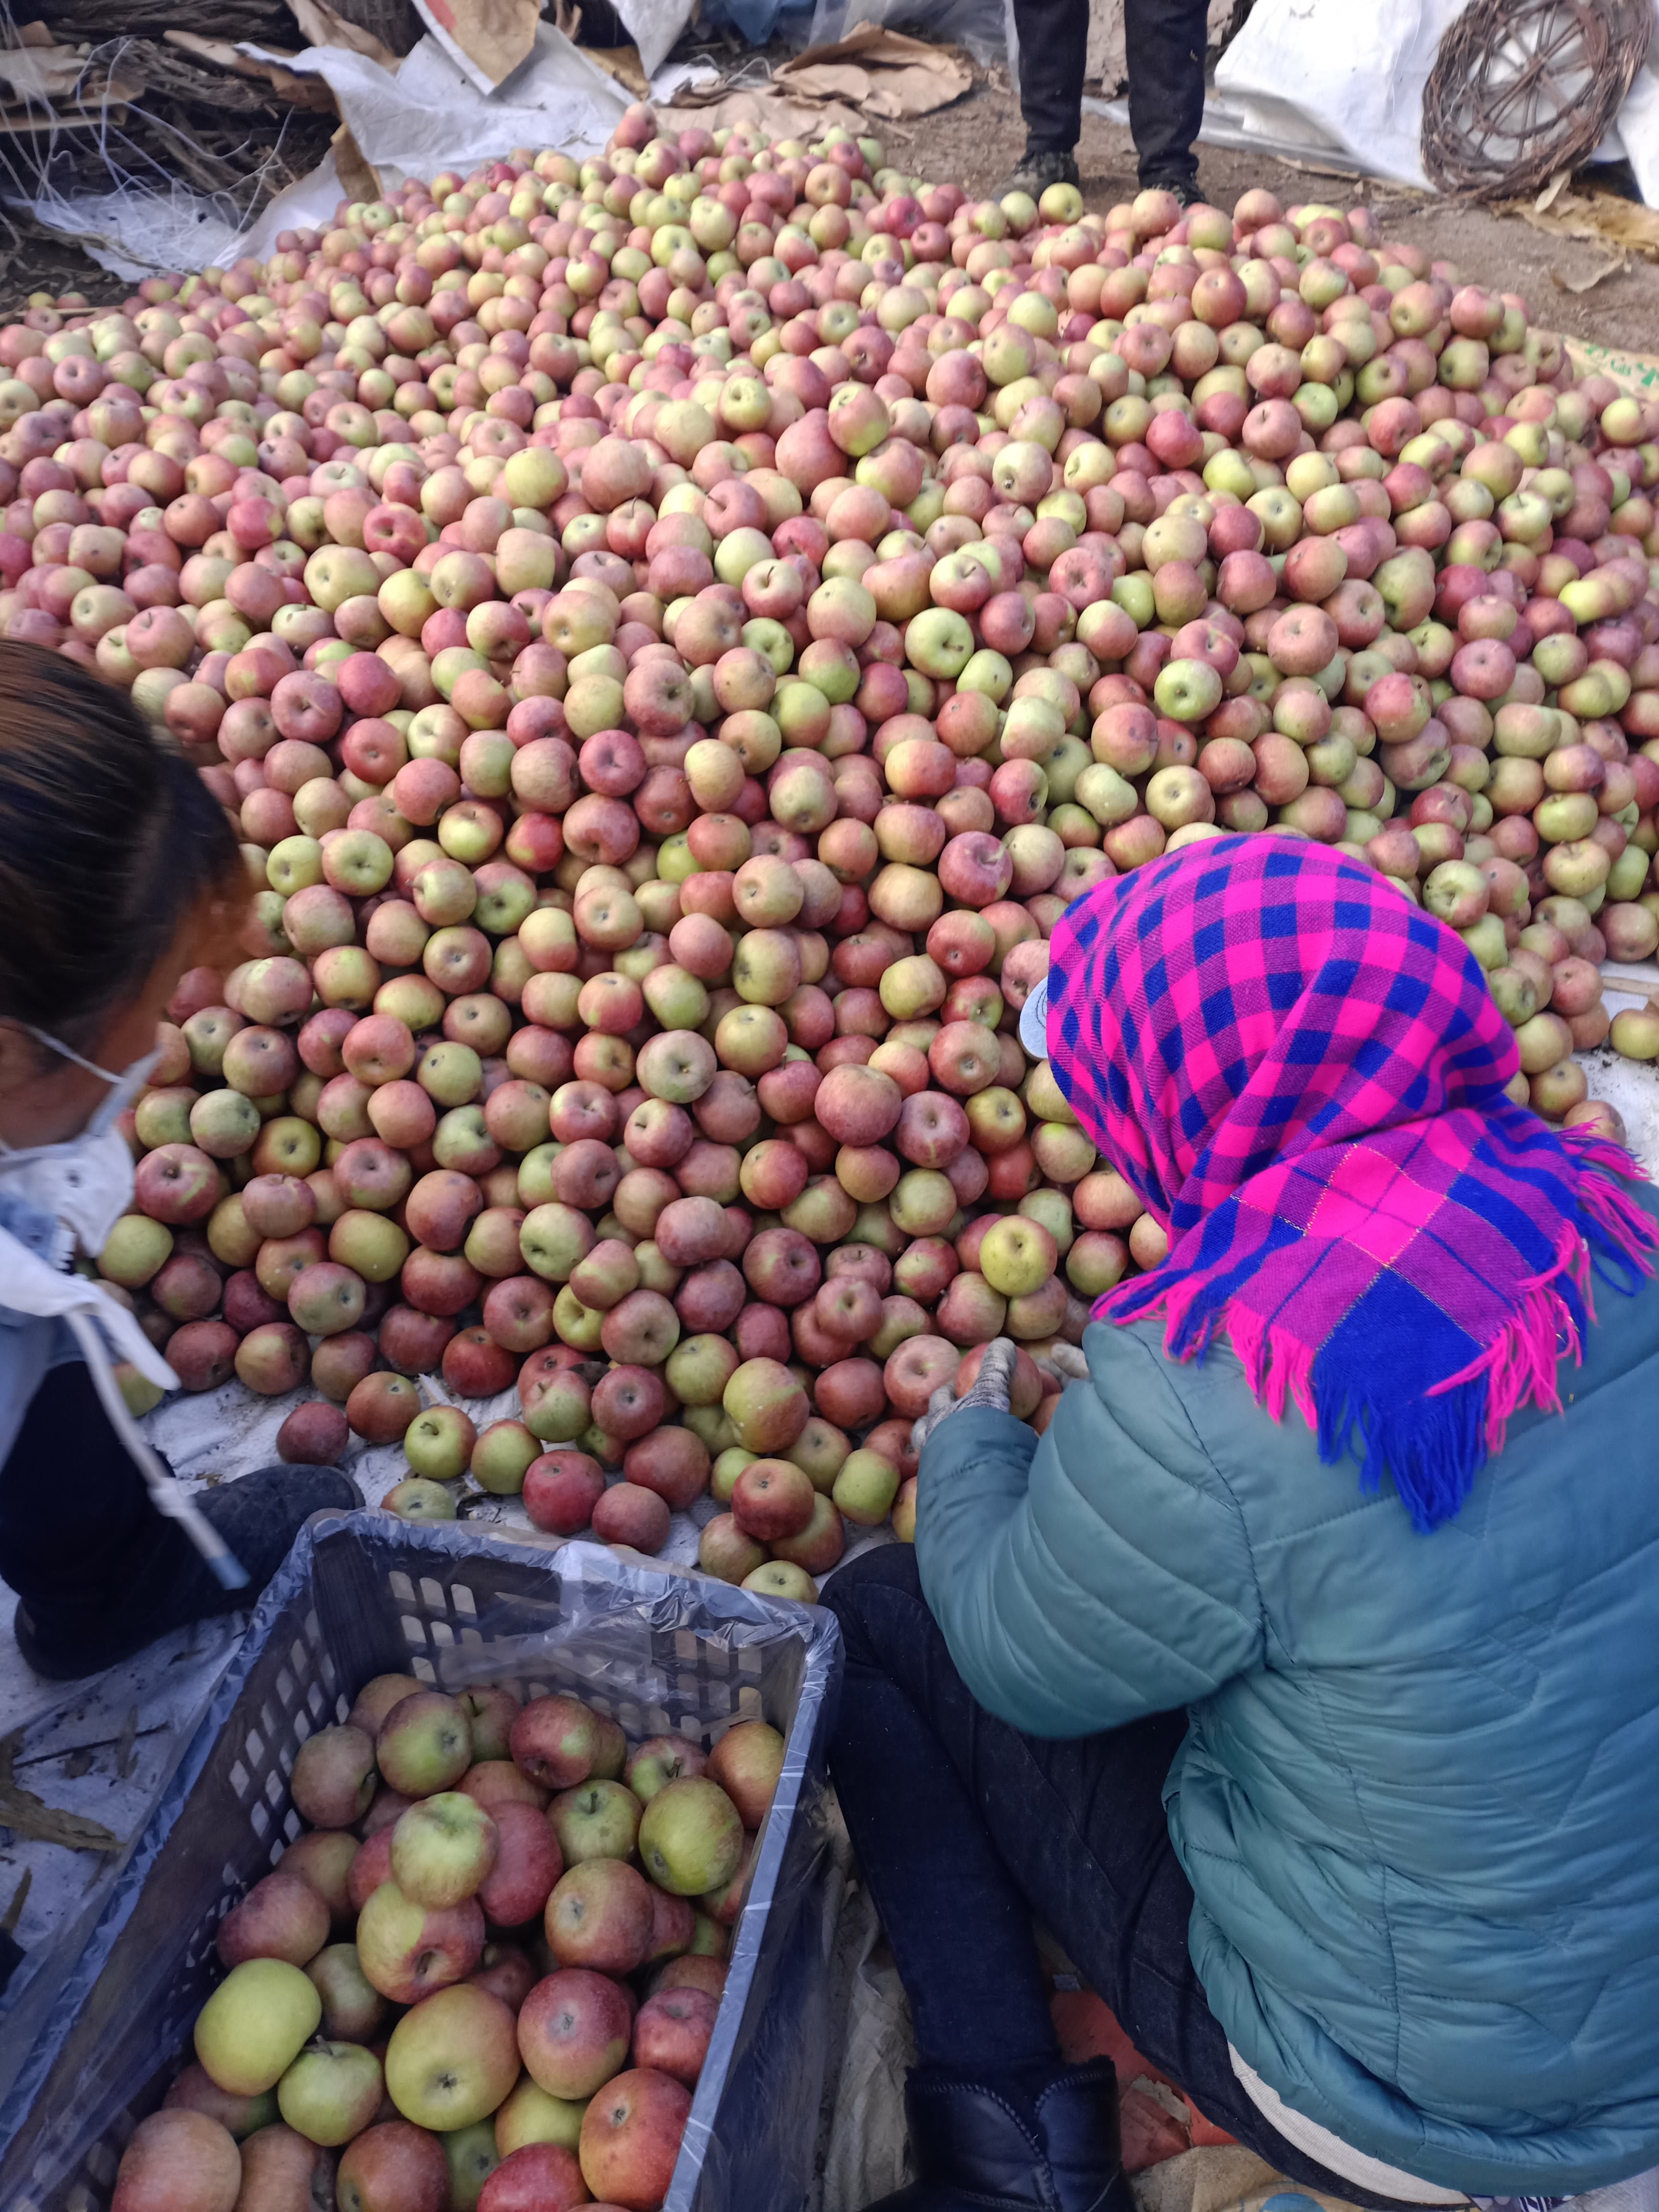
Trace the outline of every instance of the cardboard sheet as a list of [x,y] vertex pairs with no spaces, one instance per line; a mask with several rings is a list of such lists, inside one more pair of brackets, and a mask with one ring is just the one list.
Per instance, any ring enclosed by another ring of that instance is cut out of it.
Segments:
[[775,70],[774,85],[783,96],[823,103],[845,102],[859,108],[865,117],[896,122],[933,112],[964,96],[973,88],[973,70],[951,50],[906,36],[873,22],[865,22],[838,42],[810,47]]

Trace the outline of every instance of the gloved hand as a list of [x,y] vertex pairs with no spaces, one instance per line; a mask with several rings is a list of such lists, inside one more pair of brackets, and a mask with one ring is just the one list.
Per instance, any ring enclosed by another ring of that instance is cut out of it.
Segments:
[[939,1425],[956,1412],[972,1406],[1007,1412],[1010,1405],[1010,1391],[1018,1349],[1010,1339],[998,1338],[986,1346],[977,1379],[972,1388],[958,1399],[948,1385],[942,1386],[931,1395],[927,1411],[912,1423],[911,1448],[919,1453]]
[[1062,1389],[1071,1382],[1088,1379],[1090,1371],[1087,1361],[1080,1349],[1069,1344],[1055,1343],[1044,1353],[1034,1356],[1034,1362],[1040,1373],[1058,1383]]

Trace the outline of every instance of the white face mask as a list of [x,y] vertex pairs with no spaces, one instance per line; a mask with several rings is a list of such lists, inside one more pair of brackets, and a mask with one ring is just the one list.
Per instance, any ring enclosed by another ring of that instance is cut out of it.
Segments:
[[23,1024],[28,1033],[56,1053],[106,1083],[110,1090],[82,1128],[72,1137],[50,1145],[17,1149],[0,1139],[0,1180],[8,1190],[63,1224],[86,1253],[97,1255],[114,1224],[131,1202],[134,1186],[134,1165],[129,1147],[115,1123],[145,1087],[161,1054],[159,1047],[118,1073],[101,1067],[44,1030]]

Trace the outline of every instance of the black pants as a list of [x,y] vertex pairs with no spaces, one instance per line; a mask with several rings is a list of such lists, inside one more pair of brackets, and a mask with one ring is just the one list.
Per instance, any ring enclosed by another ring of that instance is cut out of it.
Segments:
[[[1126,0],[1126,38],[1130,118],[1141,186],[1196,183],[1197,164],[1193,149],[1203,116],[1207,0]],[[1088,0],[1014,0],[1014,17],[1018,40],[1021,106],[1029,137],[1040,148],[1071,150],[1079,141],[1089,15]]]
[[40,1673],[70,1679],[100,1670],[178,1626],[251,1606],[283,1562],[299,1529],[313,1511],[361,1504],[355,1484],[337,1469],[283,1465],[204,1492],[198,1502],[250,1576],[246,1588],[230,1592],[221,1586],[177,1522],[155,1512],[143,1478],[109,1422],[84,1365],[71,1362],[49,1370],[27,1412],[0,1477],[0,1576],[19,1599],[18,1639],[26,1658]]
[[1191,2097],[1200,2111],[1294,2181],[1362,2205],[1389,2206],[1295,2148],[1264,2118],[1232,2071],[1226,2039],[1193,1968],[1187,1937],[1194,1894],[1170,1842],[1161,1789],[1187,1727],[1184,1714],[1162,1715],[1091,1739],[1052,1742],[1026,1737],[977,1707],[921,1595],[913,1547],[895,1544],[865,1554],[828,1583],[822,1600],[839,1618],[846,1644],[846,1680],[830,1763],[848,1829],[909,1998],[920,2061],[982,2079],[1017,2083],[1049,2075],[1061,2063],[1030,1924],[1036,1915],[1110,2008],[1139,2051]]

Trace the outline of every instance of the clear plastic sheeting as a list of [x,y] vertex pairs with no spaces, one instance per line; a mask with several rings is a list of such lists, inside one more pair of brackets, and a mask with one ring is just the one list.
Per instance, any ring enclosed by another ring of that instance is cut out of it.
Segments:
[[66,1692],[57,1687],[51,1707],[13,1718],[17,1699],[28,1697],[32,1676],[8,1681],[3,1716],[14,1783],[49,1811],[109,1831],[116,1847],[104,1850],[70,1848],[55,1821],[40,1835],[6,1820],[7,1806],[0,1800],[0,1826],[10,1826],[0,1908],[21,1903],[13,1931],[23,1955],[0,1996],[0,2098],[5,2095],[58,2005],[60,1996],[200,1724],[214,1686],[234,1656],[240,1633],[234,1622],[219,1619],[172,1634],[154,1649],[141,1680],[115,1671]]
[[825,2062],[833,1838],[823,1762],[842,1666],[839,1629],[829,1613],[625,1565],[599,1547],[572,1544],[550,1558],[465,1530],[359,1513],[317,1516],[268,1592],[57,2008],[0,2111],[0,2212],[106,2212],[122,2143],[184,2062],[196,2013],[220,1977],[214,1942],[218,1923],[301,1831],[286,1783],[301,1742],[344,1717],[356,1690],[374,1674],[401,1670],[452,1690],[485,1679],[508,1680],[525,1696],[557,1690],[580,1696],[637,1736],[677,1731],[708,1744],[739,1719],[764,1718],[786,1734],[787,1755],[732,1946],[726,1990],[665,2212],[784,2212],[807,2195]]
[[861,24],[871,23],[895,30],[909,32],[931,41],[961,46],[983,64],[1006,62],[1012,80],[1018,82],[1017,49],[1011,0],[816,0],[805,44],[808,47],[839,44]]
[[[694,0],[616,0],[616,10],[640,53],[640,66],[647,78],[653,77],[669,56],[694,12]],[[760,5],[775,17],[779,0],[747,0],[750,7]],[[769,27],[758,42],[769,35]]]

